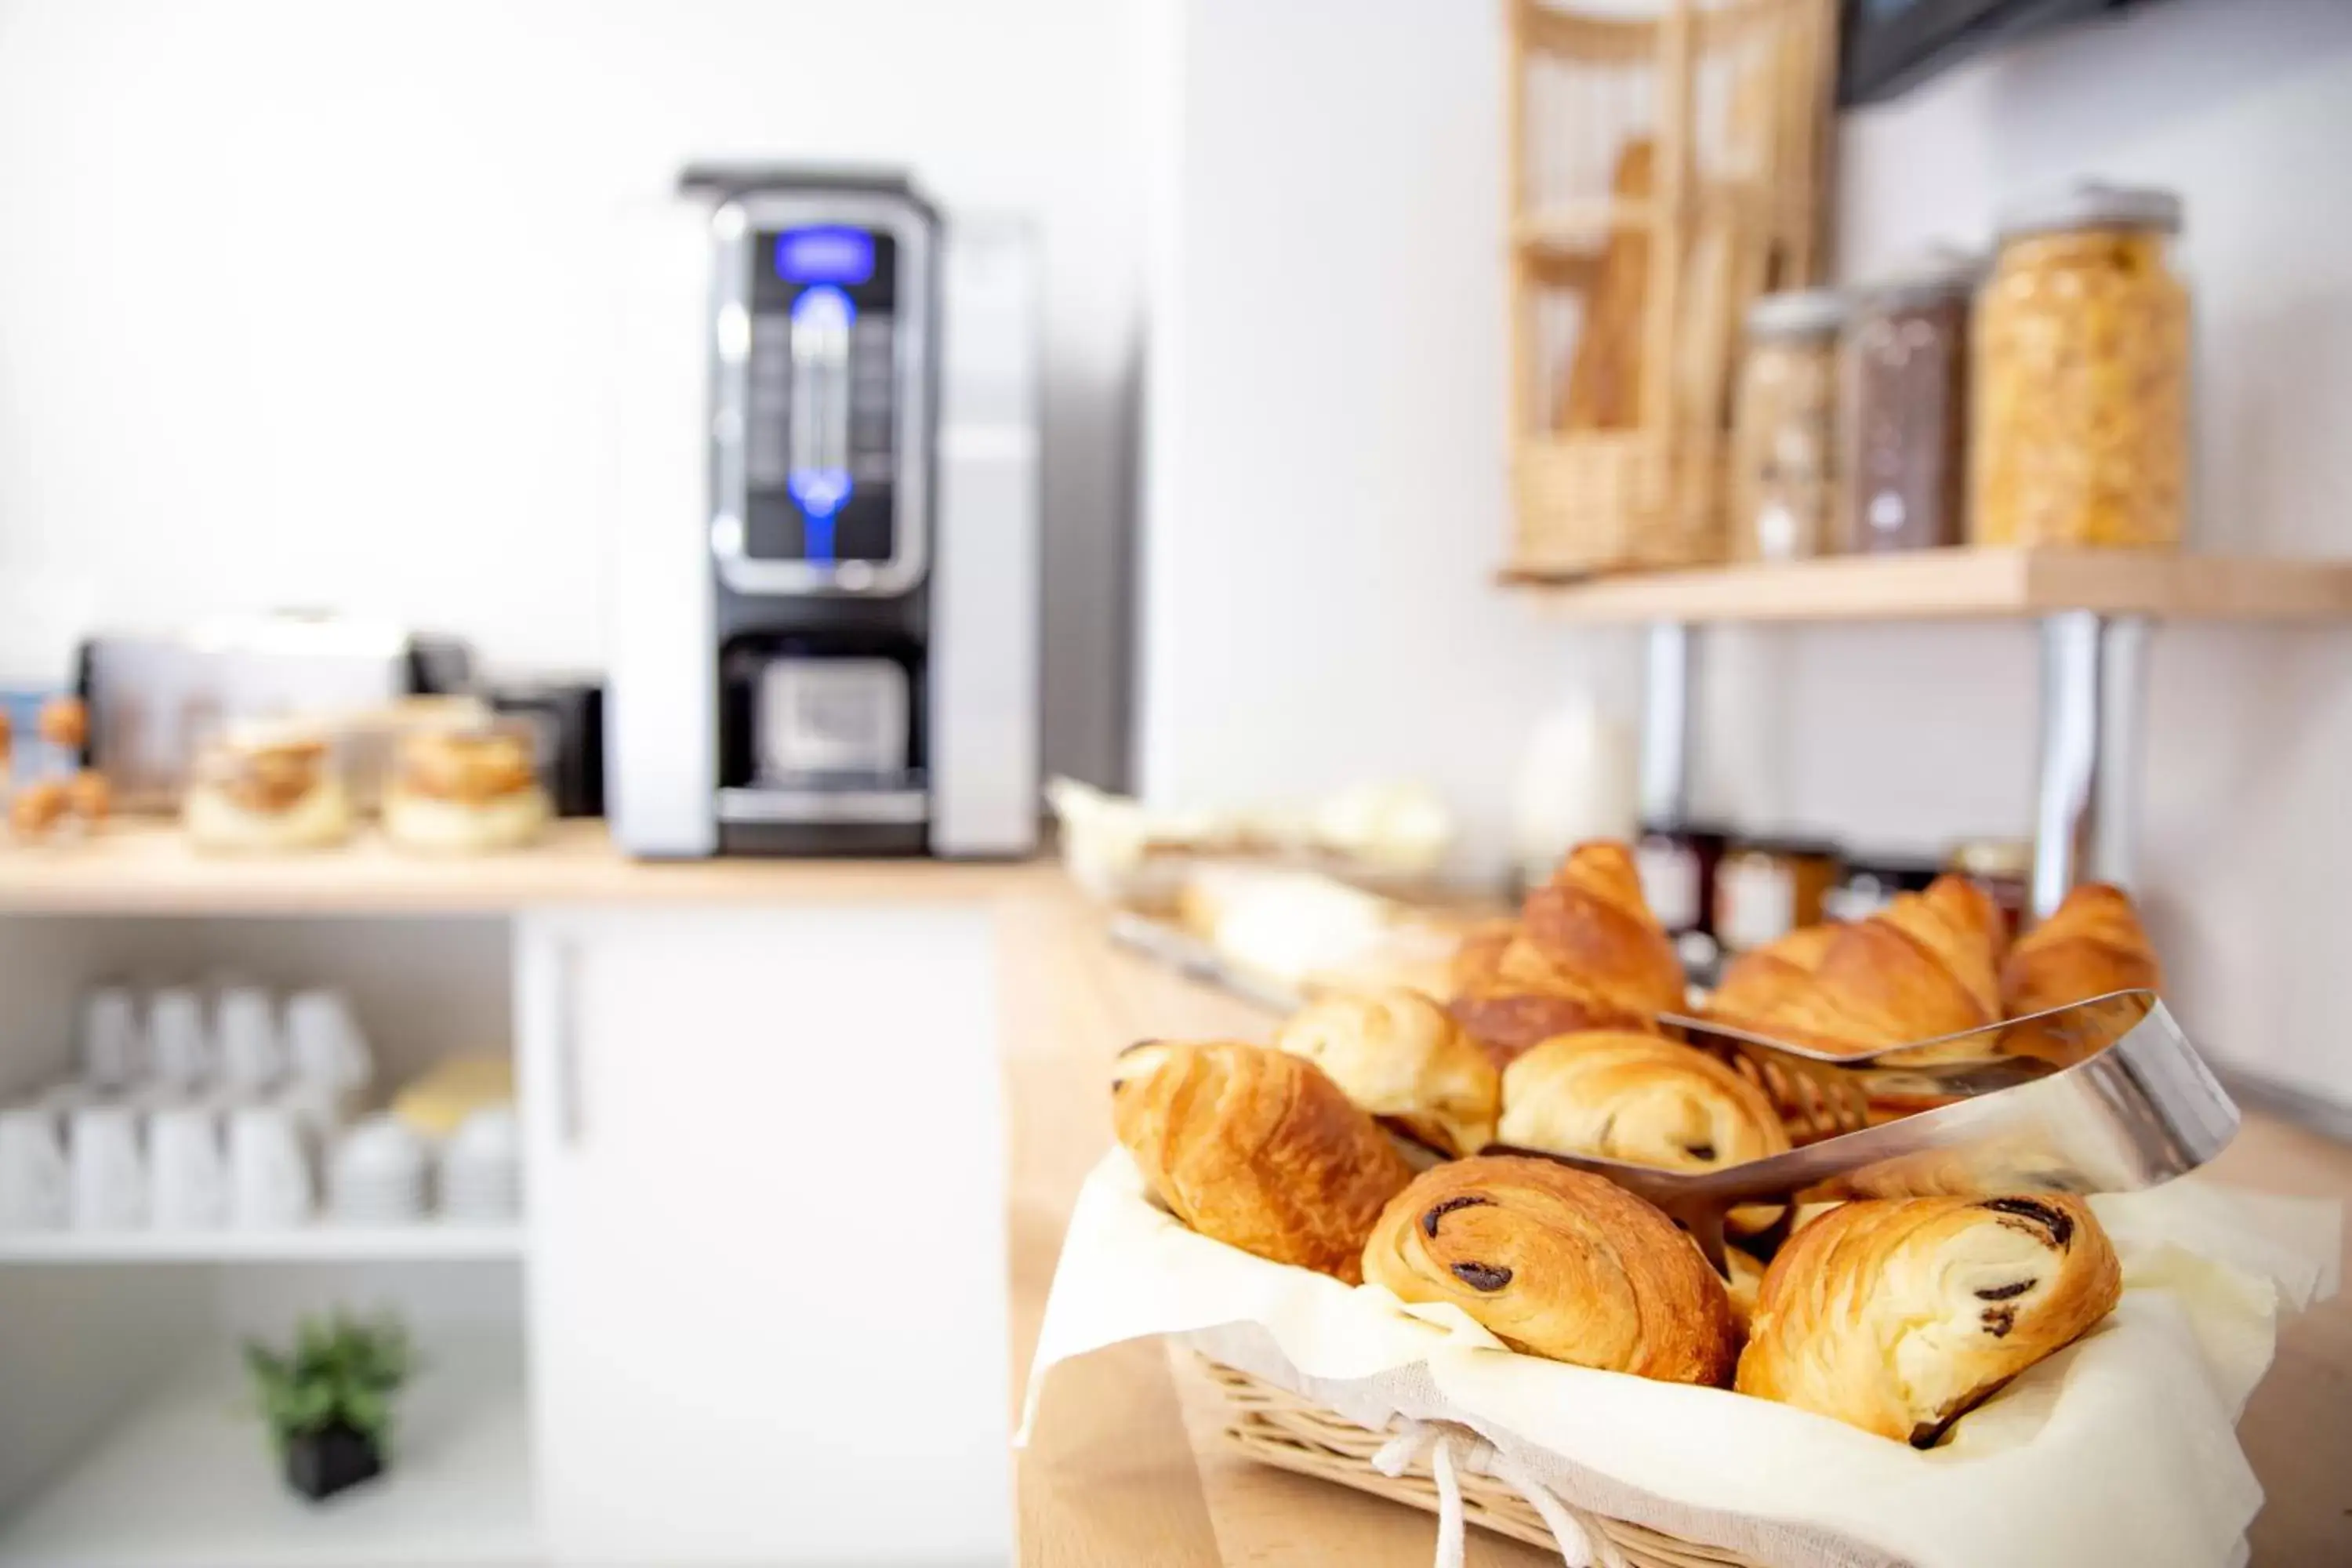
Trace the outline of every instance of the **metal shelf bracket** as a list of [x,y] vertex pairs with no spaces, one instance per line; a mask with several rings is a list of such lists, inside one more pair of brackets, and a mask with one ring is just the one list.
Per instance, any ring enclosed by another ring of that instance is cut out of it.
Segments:
[[2040,738],[2032,905],[2036,920],[2049,915],[2078,880],[2130,883],[2137,849],[2147,621],[2139,617],[2106,617],[2085,610],[2052,615],[2042,621]]
[[[2136,863],[2148,621],[2141,616],[2106,616],[2089,610],[2053,613],[2041,622],[2041,694],[2032,909],[2036,920],[2053,911],[2069,889],[2083,879],[2130,884]],[[1640,806],[1646,823],[1687,822],[1690,816],[1698,647],[1696,626],[1687,622],[1660,621],[1648,626],[1645,643],[1640,777]]]
[[1690,623],[1660,622],[1650,625],[1646,633],[1639,781],[1641,810],[1643,823],[1672,824],[1688,821],[1691,803],[1691,760],[1694,732],[1696,635]]

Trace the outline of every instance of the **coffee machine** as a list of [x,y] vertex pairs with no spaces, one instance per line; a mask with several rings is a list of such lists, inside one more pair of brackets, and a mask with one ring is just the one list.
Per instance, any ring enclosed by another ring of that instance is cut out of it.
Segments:
[[883,174],[717,164],[687,169],[675,201],[630,223],[611,544],[611,664],[606,725],[608,815],[618,843],[640,857],[720,854],[1020,856],[1035,847],[1038,810],[1038,286],[1034,240],[1019,224],[945,218],[901,176]]

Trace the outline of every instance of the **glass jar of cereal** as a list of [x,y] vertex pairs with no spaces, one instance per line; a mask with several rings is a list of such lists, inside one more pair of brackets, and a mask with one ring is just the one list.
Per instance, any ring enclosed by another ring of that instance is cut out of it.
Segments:
[[2189,298],[2167,259],[2167,239],[2181,226],[2179,198],[2164,191],[2083,185],[2055,198],[2018,205],[2002,215],[1997,263],[1979,296],[1974,328],[1969,536],[1979,544],[2171,546],[2182,532],[2188,412]]

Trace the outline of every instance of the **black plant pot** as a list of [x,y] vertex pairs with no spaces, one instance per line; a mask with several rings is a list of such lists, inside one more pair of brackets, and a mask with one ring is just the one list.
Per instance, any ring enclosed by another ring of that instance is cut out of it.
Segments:
[[290,1487],[314,1502],[379,1475],[384,1467],[378,1445],[358,1431],[341,1423],[293,1437],[286,1452],[286,1477]]

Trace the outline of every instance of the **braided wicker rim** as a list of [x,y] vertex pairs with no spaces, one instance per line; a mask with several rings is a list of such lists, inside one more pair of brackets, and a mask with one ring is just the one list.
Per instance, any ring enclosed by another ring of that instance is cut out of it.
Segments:
[[[1226,1406],[1223,1439],[1250,1458],[1282,1469],[1329,1480],[1433,1513],[1438,1510],[1435,1484],[1424,1462],[1392,1479],[1372,1468],[1371,1459],[1389,1436],[1365,1428],[1292,1392],[1196,1352],[1196,1361]],[[1633,1568],[1760,1568],[1753,1560],[1721,1548],[1684,1542],[1633,1523],[1579,1511],[1588,1527],[1606,1535]],[[1533,1508],[1508,1483],[1466,1471],[1458,1475],[1466,1521],[1539,1548],[1557,1550],[1549,1531]]]

